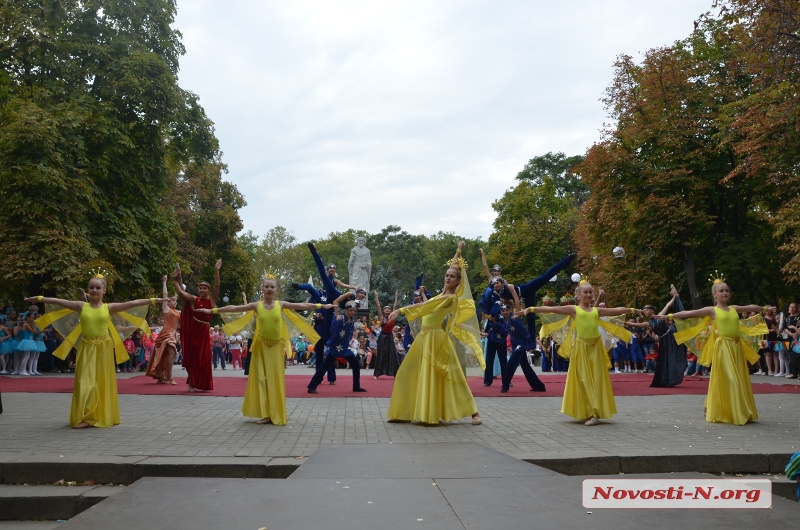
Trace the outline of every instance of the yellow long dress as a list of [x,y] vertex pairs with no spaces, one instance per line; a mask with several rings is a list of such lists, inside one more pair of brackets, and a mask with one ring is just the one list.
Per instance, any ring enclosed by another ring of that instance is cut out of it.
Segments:
[[767,328],[760,316],[746,321],[740,320],[737,312],[729,308],[727,312],[715,306],[715,318],[712,322],[709,316],[696,323],[698,319],[675,320],[680,331],[675,336],[678,343],[685,343],[698,357],[698,363],[705,366],[712,366],[706,403],[706,421],[729,423],[743,425],[758,418],[747,362],[756,363],[759,355],[747,341],[767,333]]
[[609,374],[610,363],[599,329],[600,321],[596,307],[588,312],[575,305],[576,316],[574,325],[577,334],[572,348],[562,404],[561,412],[580,420],[584,420],[592,417],[607,419],[617,412]]
[[62,343],[53,353],[55,357],[65,360],[74,346],[77,350],[75,365],[75,376],[69,424],[74,427],[82,422],[97,427],[109,427],[120,423],[115,367],[129,358],[122,341],[137,328],[150,335],[150,330],[144,318],[148,309],[146,305],[111,314],[107,304],[93,309],[89,303],[83,303],[80,312],[52,304],[46,304],[47,313],[36,319],[35,323],[41,330],[50,325],[65,338]]
[[109,427],[121,423],[120,416],[115,368],[114,343],[109,333],[109,325],[111,318],[107,304],[95,309],[88,303],[84,303],[80,315],[80,320],[83,336],[77,349],[75,364],[75,378],[69,420],[72,428],[84,421],[93,427]]
[[280,302],[276,302],[271,310],[265,309],[263,304],[259,303],[256,310],[257,330],[252,345],[249,372],[242,408],[242,415],[259,419],[269,417],[274,425],[283,425],[287,423],[285,381],[284,342],[282,336],[282,323]]
[[245,313],[219,313],[227,323],[222,330],[229,335],[250,327],[255,315],[255,331],[250,353],[249,373],[242,408],[242,414],[247,417],[260,418],[270,418],[273,425],[283,425],[287,424],[285,381],[285,353],[291,354],[291,337],[303,335],[312,342],[318,341],[320,337],[308,323],[294,311],[282,308],[279,301],[275,301],[272,309],[266,309],[263,303],[258,303],[256,310]]
[[396,376],[388,411],[388,419],[393,420],[416,421],[432,424],[460,419],[475,414],[477,409],[453,343],[443,325],[445,318],[452,315],[459,301],[455,295],[432,298],[426,303],[404,308],[403,312],[409,321],[422,318],[422,327],[401,364]]

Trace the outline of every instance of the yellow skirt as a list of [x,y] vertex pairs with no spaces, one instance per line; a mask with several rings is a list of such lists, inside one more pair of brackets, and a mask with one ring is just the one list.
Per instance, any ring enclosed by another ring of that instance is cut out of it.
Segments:
[[416,338],[401,364],[396,376],[388,410],[388,418],[394,420],[417,421],[432,424],[442,421],[451,421],[471,416],[477,412],[477,407],[467,383],[465,375],[449,337],[442,329],[424,329]]
[[604,348],[601,337],[586,339],[578,337],[574,343],[570,360],[562,403],[561,412],[580,420],[584,420],[592,417],[607,419],[617,412],[608,369],[608,356]]
[[287,424],[285,379],[285,363],[283,349],[283,340],[269,347],[264,340],[257,337],[252,346],[248,377],[242,409],[243,416],[258,418],[270,418],[274,425],[283,425]]
[[710,422],[732,423],[738,425],[743,425],[749,421],[757,420],[758,416],[747,365],[738,338],[717,337],[715,341],[711,367],[712,369],[706,401],[706,420]]
[[121,423],[119,408],[113,344],[110,337],[98,338],[90,338],[84,337],[81,341],[77,351],[75,365],[75,376],[69,421],[73,428],[83,421],[94,427],[109,427]]

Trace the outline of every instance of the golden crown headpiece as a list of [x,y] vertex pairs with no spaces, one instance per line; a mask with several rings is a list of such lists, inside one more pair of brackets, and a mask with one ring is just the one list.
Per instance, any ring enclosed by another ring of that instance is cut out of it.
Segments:
[[274,269],[270,268],[264,273],[262,280],[272,279],[276,279],[276,275],[274,273]]
[[715,269],[714,274],[709,274],[709,281],[714,285],[721,283],[723,283],[725,280],[723,275],[719,273]]
[[108,271],[102,268],[98,267],[94,269],[93,268],[90,272],[91,274],[91,278],[108,279],[109,275]]
[[580,276],[580,280],[578,284],[579,286],[585,284],[589,283],[588,277],[584,275],[581,274]]
[[449,267],[464,268],[462,269],[467,270],[468,266],[465,259],[459,254],[445,263]]

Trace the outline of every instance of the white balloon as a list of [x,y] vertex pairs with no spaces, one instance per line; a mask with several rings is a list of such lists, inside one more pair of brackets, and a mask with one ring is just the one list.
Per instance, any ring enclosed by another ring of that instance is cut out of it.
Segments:
[[578,282],[581,280],[581,275],[578,273],[573,273],[571,277],[571,279],[572,281],[577,283]]

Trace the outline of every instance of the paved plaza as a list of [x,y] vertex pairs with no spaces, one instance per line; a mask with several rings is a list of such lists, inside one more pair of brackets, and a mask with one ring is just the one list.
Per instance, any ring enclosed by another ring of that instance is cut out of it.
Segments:
[[[67,422],[71,394],[39,393],[3,393],[4,414],[0,415],[0,465],[4,466],[4,480],[27,465],[46,463],[132,463],[156,469],[161,466],[243,465],[249,463],[282,467],[284,477],[319,449],[348,444],[423,444],[472,443],[569,475],[702,471],[710,473],[771,473],[777,477],[790,454],[800,450],[800,394],[756,394],[759,421],[743,426],[706,423],[703,414],[703,395],[681,395],[679,386],[673,395],[616,397],[618,415],[596,427],[588,427],[559,412],[561,399],[550,397],[475,398],[484,423],[473,427],[468,419],[436,426],[386,423],[389,398],[359,397],[331,398],[291,398],[287,400],[288,424],[284,426],[258,425],[240,415],[242,397],[213,397],[200,394],[170,395],[120,395],[122,424],[109,429],[69,429]],[[752,376],[753,382],[797,386],[796,380]],[[301,366],[290,367],[286,373],[311,375],[312,370]],[[216,370],[215,377],[243,377],[242,372]],[[339,384],[347,384],[348,370],[339,370]],[[470,369],[469,377],[479,377],[479,371]],[[173,476],[193,476],[185,470]],[[368,390],[371,378],[363,379]],[[541,375],[545,383],[550,374]]]
[[[241,415],[241,397],[208,397],[201,394],[171,395],[120,395],[122,424],[108,429],[71,430],[67,424],[71,394],[4,393],[5,414],[0,415],[0,457],[4,460],[25,456],[45,456],[216,457],[308,457],[321,446],[356,443],[476,442],[518,459],[536,459],[582,452],[622,456],[716,454],[722,453],[781,454],[800,451],[800,394],[760,394],[756,396],[760,421],[743,426],[707,423],[703,415],[703,395],[681,395],[677,386],[675,395],[616,397],[618,415],[596,427],[587,427],[560,412],[561,399],[549,397],[476,398],[484,425],[473,427],[468,419],[433,427],[385,422],[389,399],[365,397],[351,398],[289,398],[287,402],[288,422],[286,426],[259,425]],[[795,380],[752,376],[754,382],[797,386]],[[244,377],[241,372],[216,370],[215,377]],[[288,374],[309,374],[313,371],[303,366],[290,367]],[[347,385],[348,370],[339,370],[339,384]],[[478,371],[470,368],[470,377],[478,377]],[[369,376],[363,384],[369,389]],[[542,374],[545,384],[549,374]]]

